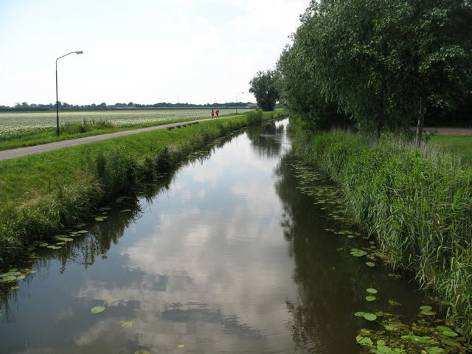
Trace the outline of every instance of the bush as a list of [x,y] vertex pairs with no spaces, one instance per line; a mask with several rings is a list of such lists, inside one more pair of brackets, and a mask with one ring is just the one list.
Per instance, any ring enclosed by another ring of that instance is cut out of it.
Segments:
[[409,143],[388,137],[384,137],[374,145],[364,136],[343,132],[320,133],[308,140],[298,132],[296,150],[303,158],[325,171],[342,187],[347,205],[355,220],[376,237],[381,250],[386,256],[391,267],[415,271],[417,279],[422,286],[433,290],[449,307],[449,314],[472,338],[472,254],[471,248],[472,222],[472,169],[461,165],[456,157],[427,147],[420,150]]

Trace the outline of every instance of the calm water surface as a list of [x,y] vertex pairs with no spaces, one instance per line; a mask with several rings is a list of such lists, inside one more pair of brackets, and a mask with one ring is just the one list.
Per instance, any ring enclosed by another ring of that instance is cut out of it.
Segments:
[[[263,129],[241,134],[212,152],[207,159],[190,163],[178,170],[167,188],[150,187],[143,195],[114,203],[108,221],[89,228],[90,233],[65,250],[53,254],[45,253],[35,266],[36,272],[20,283],[18,290],[3,297],[0,313],[0,353],[134,353],[140,350],[156,353],[354,353],[358,351],[354,339],[357,332],[365,323],[353,317],[353,312],[368,308],[363,299],[366,287],[374,286],[404,304],[406,315],[418,307],[419,297],[407,283],[389,278],[379,270],[367,270],[363,263],[338,249],[348,243],[322,230],[334,224],[311,200],[297,192],[291,166],[290,143],[282,128],[288,123],[284,121]],[[106,306],[105,312],[94,316],[90,311],[95,306]],[[385,304],[379,303],[369,308],[380,308]]]

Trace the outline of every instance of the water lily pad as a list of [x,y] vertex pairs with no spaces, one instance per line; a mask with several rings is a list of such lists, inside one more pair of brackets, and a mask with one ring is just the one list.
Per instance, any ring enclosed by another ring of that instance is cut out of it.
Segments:
[[46,248],[53,250],[60,250],[61,248],[62,247],[51,245],[50,245]]
[[120,324],[122,328],[132,328],[134,324],[134,321],[130,320],[131,321],[120,321]]
[[371,322],[377,320],[378,317],[375,314],[366,312],[357,312],[353,315],[357,317],[364,318],[366,320]]
[[436,343],[434,339],[428,336],[419,336],[412,334],[408,335],[405,335],[401,336],[402,339],[416,344],[429,345],[435,344]]
[[375,263],[371,262],[366,262],[366,265],[371,268],[373,268],[377,265]]
[[368,295],[370,296],[366,296],[365,299],[365,300],[369,302],[373,302],[377,300],[377,297],[372,295]]
[[398,302],[393,299],[389,299],[388,301],[389,305],[394,306],[402,306],[401,303]]
[[56,239],[63,242],[72,242],[73,240],[73,239],[68,237],[62,236],[56,236]]
[[378,290],[373,288],[368,288],[367,290],[366,288],[366,292],[373,295],[378,294]]
[[104,216],[97,216],[99,217],[95,217],[95,221],[100,222],[102,222],[106,220],[108,218]]
[[458,336],[458,333],[457,333],[450,328],[446,326],[437,326],[436,328],[439,333],[444,336],[453,338]]
[[377,342],[377,346],[374,352],[377,354],[402,354],[406,353],[404,349],[387,346],[385,341],[383,340],[378,340]]
[[93,307],[90,311],[92,314],[98,314],[102,313],[107,309],[103,306],[97,306]]
[[426,316],[432,316],[436,315],[436,312],[432,311],[432,307],[428,305],[423,305],[425,306],[420,306],[420,314]]
[[87,234],[88,232],[88,230],[80,230],[75,233],[79,234]]
[[374,344],[372,340],[368,337],[360,335],[359,334],[356,338],[356,341],[359,345],[364,346],[370,347]]
[[365,251],[360,249],[354,249],[356,248],[352,249],[351,248],[350,254],[355,257],[359,258],[363,257],[367,255],[367,251],[366,253]]

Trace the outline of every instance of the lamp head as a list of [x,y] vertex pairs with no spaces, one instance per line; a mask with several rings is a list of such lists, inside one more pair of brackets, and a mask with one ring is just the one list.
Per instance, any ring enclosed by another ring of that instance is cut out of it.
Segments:
[[77,51],[74,53],[80,55],[84,53],[83,52],[81,49],[80,51]]

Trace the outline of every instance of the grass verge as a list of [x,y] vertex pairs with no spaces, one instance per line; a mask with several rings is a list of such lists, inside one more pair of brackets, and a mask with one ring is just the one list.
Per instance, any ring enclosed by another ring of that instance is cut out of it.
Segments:
[[292,127],[295,151],[303,160],[324,171],[341,186],[348,210],[359,224],[363,225],[376,239],[381,250],[392,267],[413,271],[422,286],[435,292],[447,309],[447,315],[461,327],[468,338],[472,337],[472,168],[466,165],[456,156],[429,146],[419,149],[407,143],[403,143],[392,137],[384,137],[375,145],[362,135],[343,132],[333,132],[308,135],[300,124],[293,122]]
[[159,121],[135,124],[117,125],[110,121],[103,121],[85,120],[80,123],[67,123],[61,126],[61,135],[57,137],[55,128],[39,128],[31,130],[19,131],[6,134],[0,135],[0,151],[17,148],[45,144],[60,141],[80,138],[90,136],[106,134],[115,132],[149,127],[181,122],[188,122],[204,118],[176,118],[174,119],[165,119]]
[[[42,154],[0,162],[0,265],[11,262],[28,248],[38,242],[44,241],[64,227],[73,225],[94,212],[97,207],[140,182],[152,180],[169,171],[180,161],[193,151],[208,144],[213,139],[249,125],[249,117],[244,114],[227,118],[203,122],[184,128],[169,130],[160,130],[64,149]],[[281,112],[263,114],[263,120],[275,119]]]

